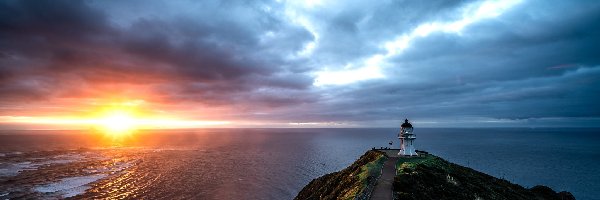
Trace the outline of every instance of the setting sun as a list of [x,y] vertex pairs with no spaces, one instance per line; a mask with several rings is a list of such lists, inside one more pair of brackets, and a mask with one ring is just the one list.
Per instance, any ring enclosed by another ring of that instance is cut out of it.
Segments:
[[137,123],[135,118],[131,114],[126,111],[113,111],[104,117],[99,120],[98,125],[105,131],[109,134],[118,135],[128,133],[136,129]]

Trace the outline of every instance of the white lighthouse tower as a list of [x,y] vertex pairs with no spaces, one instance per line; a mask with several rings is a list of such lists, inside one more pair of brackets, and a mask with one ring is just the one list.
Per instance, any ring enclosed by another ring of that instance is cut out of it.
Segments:
[[405,119],[405,122],[401,125],[401,129],[399,134],[398,137],[400,140],[400,150],[398,154],[400,155],[407,156],[415,156],[419,155],[415,152],[415,149],[413,145],[414,141],[416,138],[415,134],[413,134],[413,128],[412,124],[409,123],[407,119]]

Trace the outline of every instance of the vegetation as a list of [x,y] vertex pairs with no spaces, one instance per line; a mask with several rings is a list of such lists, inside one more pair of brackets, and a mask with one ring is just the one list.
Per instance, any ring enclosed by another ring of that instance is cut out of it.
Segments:
[[[549,200],[570,200],[575,198],[570,193],[565,191],[558,193],[545,186],[536,186],[529,189],[511,183],[506,180],[496,178],[469,168],[454,164],[435,156],[427,154],[421,154],[425,156],[413,157],[399,157],[396,166],[396,174],[393,185],[394,198],[403,200],[422,199],[466,199],[477,200],[482,199],[491,200],[518,199]],[[313,180],[301,191],[295,199],[368,199],[368,195],[363,195],[371,191],[370,188],[379,176],[384,163],[387,159],[384,153],[374,150],[366,153],[350,166],[338,172],[328,174]]]
[[570,193],[566,192],[557,193],[545,186],[536,186],[531,189],[527,189],[519,185],[513,184],[505,180],[496,178],[469,168],[454,164],[432,155],[426,155],[421,157],[407,158],[400,158],[396,166],[397,175],[394,180],[394,195],[396,199],[503,199],[575,199]]
[[301,190],[295,199],[354,199],[367,192],[368,188],[374,184],[379,176],[384,163],[388,158],[382,153],[378,151],[368,151],[350,166],[338,172],[328,174],[313,180],[305,187]]

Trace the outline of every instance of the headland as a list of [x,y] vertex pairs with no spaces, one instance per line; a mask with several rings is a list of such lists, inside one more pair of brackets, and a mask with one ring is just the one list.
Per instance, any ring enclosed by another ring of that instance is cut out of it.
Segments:
[[449,162],[439,157],[423,151],[417,151],[418,156],[398,156],[398,149],[376,149],[368,151],[348,167],[340,171],[328,174],[313,180],[301,190],[295,199],[299,200],[308,199],[420,199],[523,199],[554,200],[566,200],[575,199],[571,193],[565,191],[557,192],[548,187],[539,185],[531,188],[526,188],[503,179],[497,178],[475,170]]

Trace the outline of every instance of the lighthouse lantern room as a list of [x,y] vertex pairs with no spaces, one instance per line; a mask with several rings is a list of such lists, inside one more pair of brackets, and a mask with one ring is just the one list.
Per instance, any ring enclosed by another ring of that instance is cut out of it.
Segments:
[[413,145],[414,141],[416,138],[415,134],[413,134],[413,127],[406,118],[405,121],[401,126],[401,129],[399,135],[398,133],[398,137],[400,140],[400,150],[398,154],[400,155],[407,156],[415,156],[419,155],[415,152],[415,149]]

